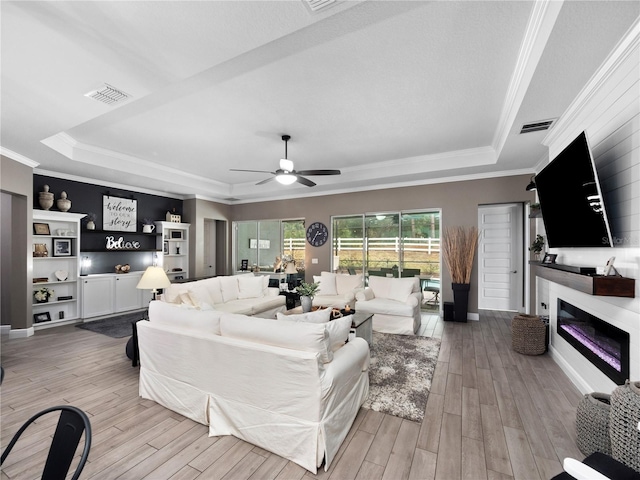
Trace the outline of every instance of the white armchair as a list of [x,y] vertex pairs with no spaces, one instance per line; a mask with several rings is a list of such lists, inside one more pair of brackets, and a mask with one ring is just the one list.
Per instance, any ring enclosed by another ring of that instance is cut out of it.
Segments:
[[419,278],[393,278],[370,276],[368,287],[356,294],[355,310],[361,312],[374,314],[372,326],[374,331],[385,333],[402,334],[411,335],[417,333],[421,322],[421,315],[420,311],[422,300],[422,295]]
[[314,282],[319,282],[320,286],[316,295],[313,299],[313,306],[330,307],[342,309],[347,305],[354,309],[356,293],[363,290],[363,275],[357,275],[337,274],[329,272],[321,272],[321,275],[313,277]]

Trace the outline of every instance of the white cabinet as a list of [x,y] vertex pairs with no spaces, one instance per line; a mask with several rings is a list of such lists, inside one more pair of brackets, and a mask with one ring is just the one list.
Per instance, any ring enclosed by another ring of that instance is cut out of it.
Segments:
[[139,309],[146,308],[151,298],[151,291],[137,289],[136,287],[144,272],[131,272],[126,274],[100,274],[83,277],[82,283],[83,301],[82,317],[85,319],[105,315]]
[[82,318],[88,318],[110,314],[114,312],[113,302],[115,282],[111,275],[86,277],[82,282],[82,291],[83,303]]
[[143,290],[136,289],[136,287],[142,276],[142,272],[135,274],[123,274],[115,277],[115,312],[121,312],[144,307],[143,302]]
[[[33,226],[32,246],[33,256],[33,306],[33,327],[37,329],[78,319],[80,315],[80,298],[78,253],[80,249],[80,221],[86,214],[39,210],[32,210]],[[53,292],[45,302],[39,302],[35,293],[45,291]]]
[[158,243],[157,248],[163,250],[160,256],[158,265],[162,266],[170,280],[183,279],[189,278],[189,230],[190,224],[186,223],[178,223],[162,221],[156,221],[156,231],[163,234],[157,238]]

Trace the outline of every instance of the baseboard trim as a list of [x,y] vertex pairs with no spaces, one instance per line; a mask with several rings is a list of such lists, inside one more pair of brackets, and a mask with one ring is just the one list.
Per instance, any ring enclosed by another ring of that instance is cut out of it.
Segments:
[[589,385],[583,378],[562,356],[559,352],[550,345],[549,348],[549,353],[551,357],[555,362],[563,371],[581,393],[584,394],[591,392],[593,390]]
[[11,330],[11,326],[9,325],[0,325],[0,335],[7,335],[9,334]]
[[25,329],[10,329],[9,334],[9,339],[22,338],[26,338],[34,335],[34,330],[33,326]]

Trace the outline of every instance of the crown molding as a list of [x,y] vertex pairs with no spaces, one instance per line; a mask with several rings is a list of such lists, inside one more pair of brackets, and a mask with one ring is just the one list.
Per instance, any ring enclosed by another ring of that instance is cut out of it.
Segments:
[[510,133],[516,117],[552,31],[563,4],[563,0],[538,0],[534,3],[520,49],[515,67],[509,85],[492,144],[493,148],[499,156]]
[[39,163],[13,151],[6,148],[0,146],[0,154],[6,157],[23,164],[31,168],[36,168],[39,164]]
[[34,174],[67,180],[98,185],[114,189],[114,188],[158,196],[180,200],[184,200],[184,196],[176,194],[169,194],[165,192],[133,186],[131,185],[108,182],[101,180],[69,174],[50,171],[38,168],[34,169]]

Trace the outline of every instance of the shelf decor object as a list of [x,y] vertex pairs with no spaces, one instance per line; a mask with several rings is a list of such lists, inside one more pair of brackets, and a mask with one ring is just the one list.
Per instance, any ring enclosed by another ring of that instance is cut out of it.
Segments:
[[44,185],[42,192],[39,192],[39,204],[43,210],[47,211],[53,206],[54,194],[48,191],[50,189],[49,185]]
[[[39,299],[34,296],[32,306],[34,317],[33,325],[35,329],[46,328],[75,321],[80,317],[80,286],[79,282],[80,270],[78,253],[80,252],[80,221],[86,214],[34,209],[32,213],[35,232],[36,225],[45,225],[49,234],[42,234],[38,236],[34,249],[32,280],[34,284],[34,292],[42,288],[55,289],[56,296],[48,298],[48,303],[38,303]],[[55,237],[50,234],[55,233]]]

